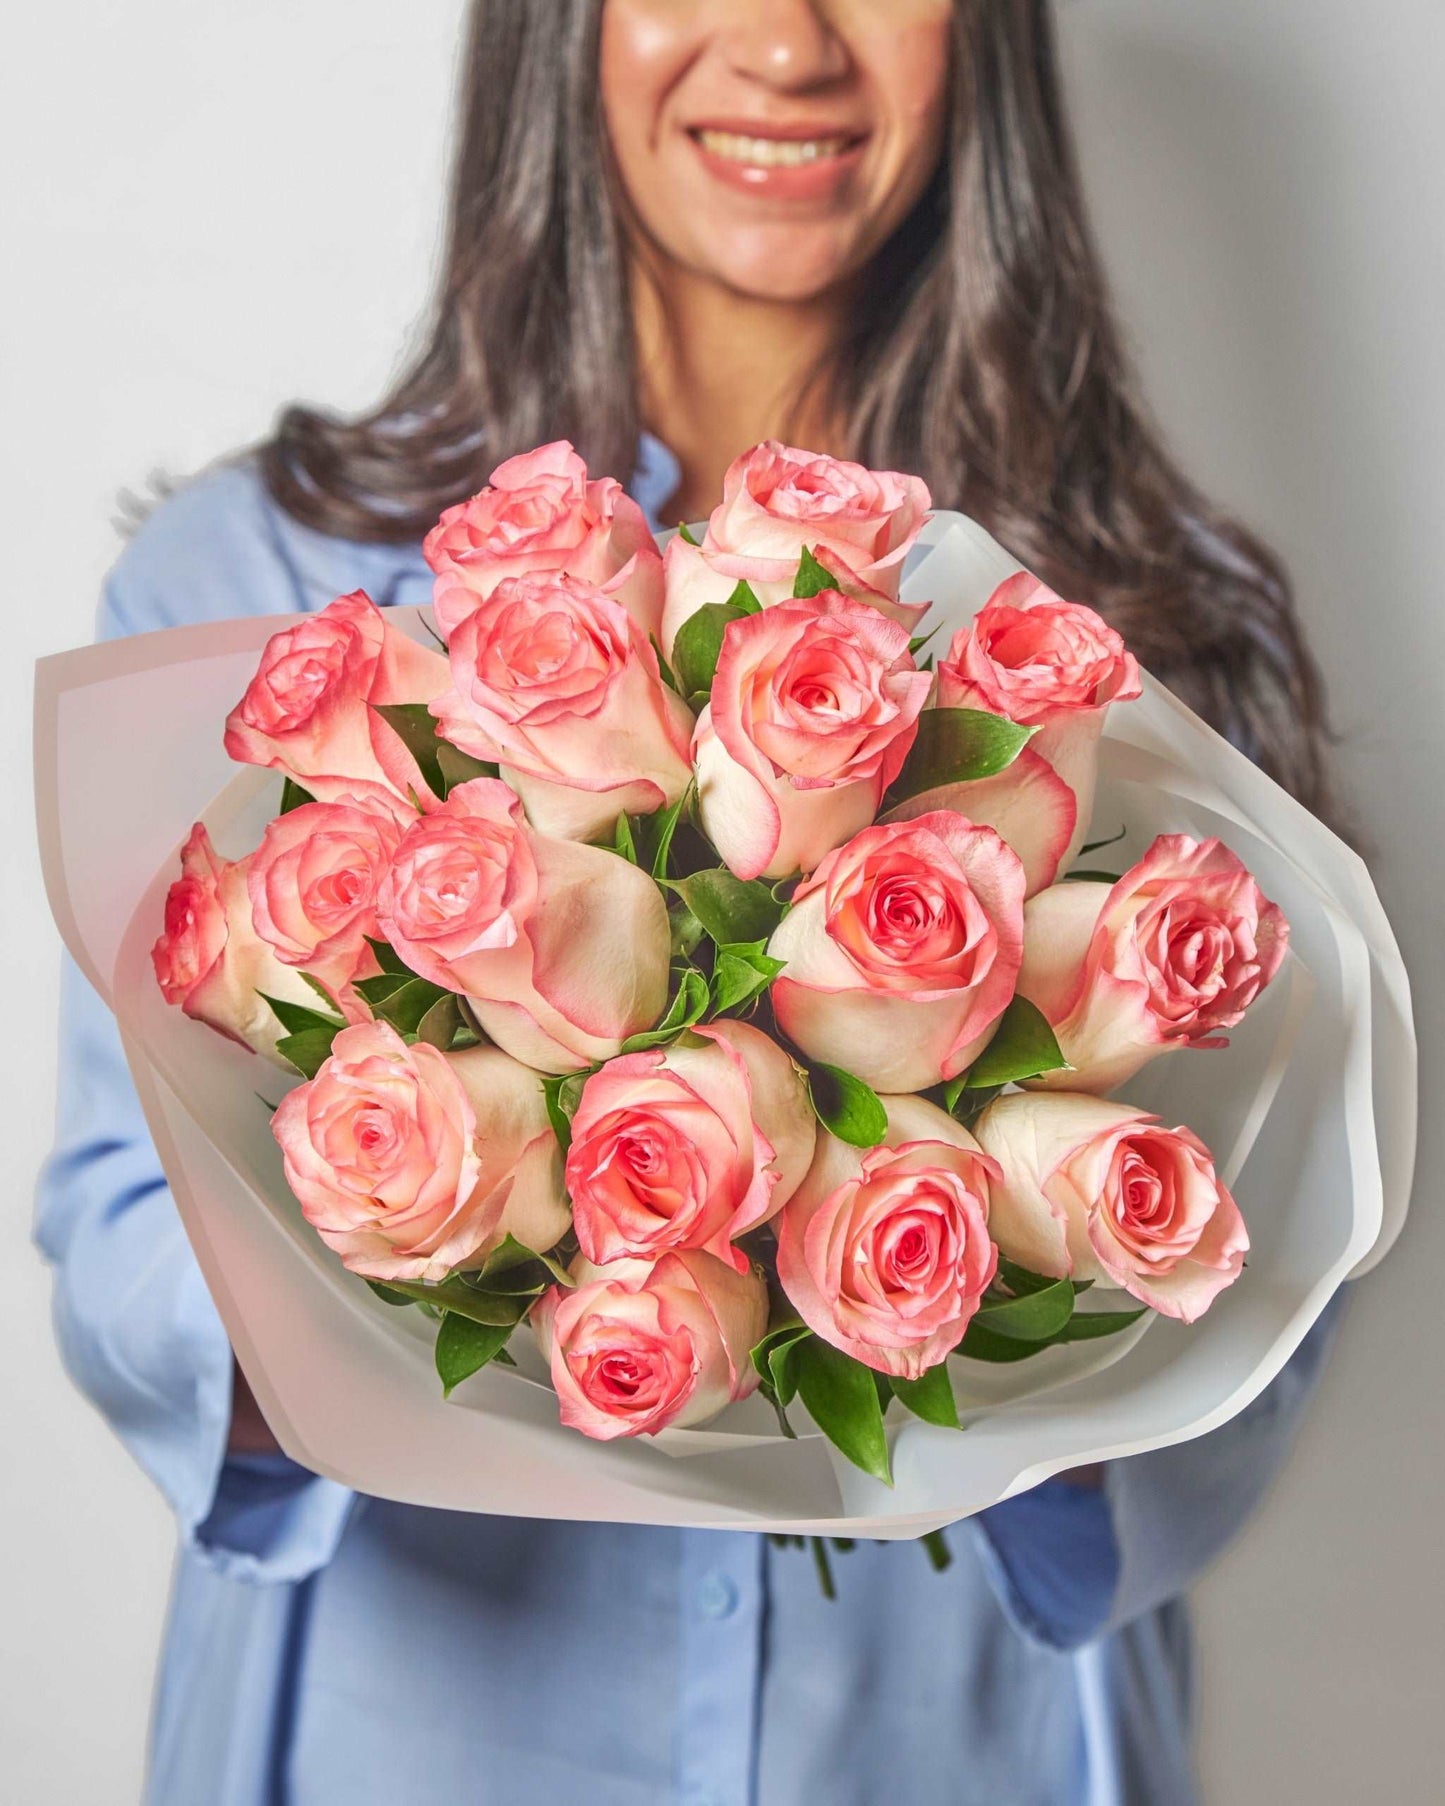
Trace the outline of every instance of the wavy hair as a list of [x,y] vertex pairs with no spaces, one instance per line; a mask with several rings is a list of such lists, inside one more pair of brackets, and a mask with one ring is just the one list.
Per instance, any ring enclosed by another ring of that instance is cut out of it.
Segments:
[[[950,121],[945,151],[928,191],[867,274],[845,338],[803,388],[821,384],[843,442],[830,448],[872,465],[921,474],[939,505],[965,510],[1056,589],[1104,613],[1151,671],[1315,811],[1326,810],[1324,698],[1282,565],[1259,539],[1211,505],[1178,469],[1137,399],[1089,225],[1062,98],[1047,0],[955,0]],[[260,458],[270,492],[290,514],[325,533],[372,542],[417,540],[445,507],[478,489],[501,458],[554,437],[572,438],[593,469],[626,476],[634,464],[639,432],[627,255],[596,79],[601,0],[475,0],[466,50],[445,256],[425,343],[383,402],[356,419],[302,404],[286,408]]]

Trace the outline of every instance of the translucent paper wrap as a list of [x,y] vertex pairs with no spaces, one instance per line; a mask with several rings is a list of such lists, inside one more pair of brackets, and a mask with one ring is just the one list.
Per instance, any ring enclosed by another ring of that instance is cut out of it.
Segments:
[[[1192,1328],[1150,1315],[1125,1335],[1058,1346],[1012,1366],[951,1361],[964,1435],[892,1410],[892,1488],[847,1463],[792,1404],[796,1441],[783,1438],[770,1406],[754,1394],[700,1429],[597,1444],[559,1426],[555,1399],[525,1332],[512,1339],[519,1370],[485,1367],[444,1400],[432,1361],[432,1327],[418,1312],[389,1309],[324,1248],[287,1190],[265,1108],[288,1088],[284,1074],[165,1004],[148,959],[182,840],[198,817],[226,856],[254,846],[277,804],[279,777],[229,763],[220,727],[282,619],[270,616],[162,631],[42,660],[37,677],[37,806],[45,876],[54,915],[71,953],[115,1012],[144,1111],[195,1253],[250,1384],[285,1450],[301,1463],[363,1492],[421,1505],[513,1515],[896,1538],[936,1529],[1068,1468],[1203,1435],[1243,1409],[1273,1378],[1341,1283],[1373,1266],[1397,1237],[1407,1207],[1416,1125],[1415,1050],[1405,969],[1367,872],[1358,857],[1158,685],[1108,716],[1091,837],[1127,832],[1113,858],[1122,870],[1161,832],[1222,837],[1289,916],[1293,947],[1285,968],[1235,1032],[1228,1056],[1188,1051],[1155,1061],[1128,1084],[1128,1100],[1195,1129],[1210,1147],[1250,1226],[1249,1268]],[[911,553],[902,598],[935,603],[922,627],[944,644],[1018,564],[969,519],[938,512]],[[417,609],[390,617],[422,638]]]

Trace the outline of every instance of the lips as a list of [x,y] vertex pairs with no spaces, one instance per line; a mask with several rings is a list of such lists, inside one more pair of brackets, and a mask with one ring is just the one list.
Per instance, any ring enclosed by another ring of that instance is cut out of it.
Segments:
[[750,121],[709,122],[689,129],[687,134],[707,172],[730,187],[760,197],[802,200],[830,198],[848,181],[860,159],[867,134],[828,124],[761,125]]

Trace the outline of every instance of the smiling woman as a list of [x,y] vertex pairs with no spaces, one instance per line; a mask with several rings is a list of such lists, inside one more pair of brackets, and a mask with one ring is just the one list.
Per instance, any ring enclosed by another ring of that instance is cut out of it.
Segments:
[[[733,467],[729,507],[752,509],[796,561],[808,522],[828,514],[886,605],[928,499],[976,516],[1061,594],[1095,605],[1138,657],[1308,801],[1322,795],[1320,698],[1283,575],[1265,548],[1209,506],[1173,465],[1135,405],[1084,213],[1040,0],[480,0],[473,9],[446,259],[427,341],[390,396],[356,420],[293,405],[260,451],[211,473],[148,520],[107,582],[104,632],[321,608],[364,588],[380,605],[428,599],[421,535],[452,508],[427,550],[447,608],[469,609],[471,538],[497,532],[550,573],[557,534],[623,584],[650,522],[702,512]],[[834,1606],[819,1599],[807,1560],[752,1534],[486,1519],[355,1497],[270,1448],[177,1222],[108,1014],[75,979],[68,1006],[60,1141],[42,1182],[40,1239],[58,1268],[57,1309],[69,1362],[175,1505],[183,1537],[154,1741],[153,1806],[500,1801],[566,1806],[871,1806],[890,1798],[915,1806],[1175,1806],[1192,1798],[1182,1593],[1244,1519],[1286,1454],[1328,1338],[1316,1330],[1258,1404],[1195,1444],[1049,1483],[953,1528],[943,1576],[907,1546],[859,1546]],[[825,912],[868,940],[882,993],[919,947],[916,899],[956,862],[924,809],[909,872],[838,863],[792,918],[821,945]],[[735,764],[818,701],[819,640],[794,657],[778,607],[724,673]],[[855,1174],[857,1245],[917,1252],[909,1173]],[[855,661],[860,691],[903,719],[918,700],[898,678],[910,627],[888,621]],[[530,678],[532,593],[521,585],[506,669],[473,658],[471,701],[498,710]],[[408,834],[536,834],[479,779],[472,803]],[[958,966],[935,1026],[951,1047],[998,1007],[979,972]],[[923,1174],[956,1242],[976,1221],[975,1174],[951,1156]],[[886,722],[865,746],[837,747],[870,811],[889,771]],[[590,889],[612,937],[608,977],[625,976],[637,917]],[[667,1282],[628,1309],[696,1311],[690,1273]],[[654,735],[659,793],[683,774],[662,712]],[[391,899],[394,935],[418,962],[427,927]],[[822,987],[808,945],[793,973],[797,1014]],[[520,471],[503,459],[566,436],[591,469],[554,444]],[[840,595],[828,632],[842,646],[855,611]],[[897,1032],[877,1051],[899,1061],[919,1051]],[[757,1176],[718,1158],[740,1198]],[[867,1287],[845,1302],[856,1318],[878,1307]],[[768,444],[788,436],[847,464]],[[1019,905],[1024,872],[993,872]],[[723,508],[705,553],[728,549]],[[881,923],[856,896],[887,891]]]

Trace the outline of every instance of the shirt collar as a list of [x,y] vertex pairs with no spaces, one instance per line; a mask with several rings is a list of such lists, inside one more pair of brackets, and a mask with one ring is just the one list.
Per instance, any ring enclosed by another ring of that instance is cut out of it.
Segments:
[[639,439],[636,466],[629,486],[630,493],[643,511],[653,532],[661,530],[661,511],[678,489],[682,474],[678,458],[656,436],[644,430]]

